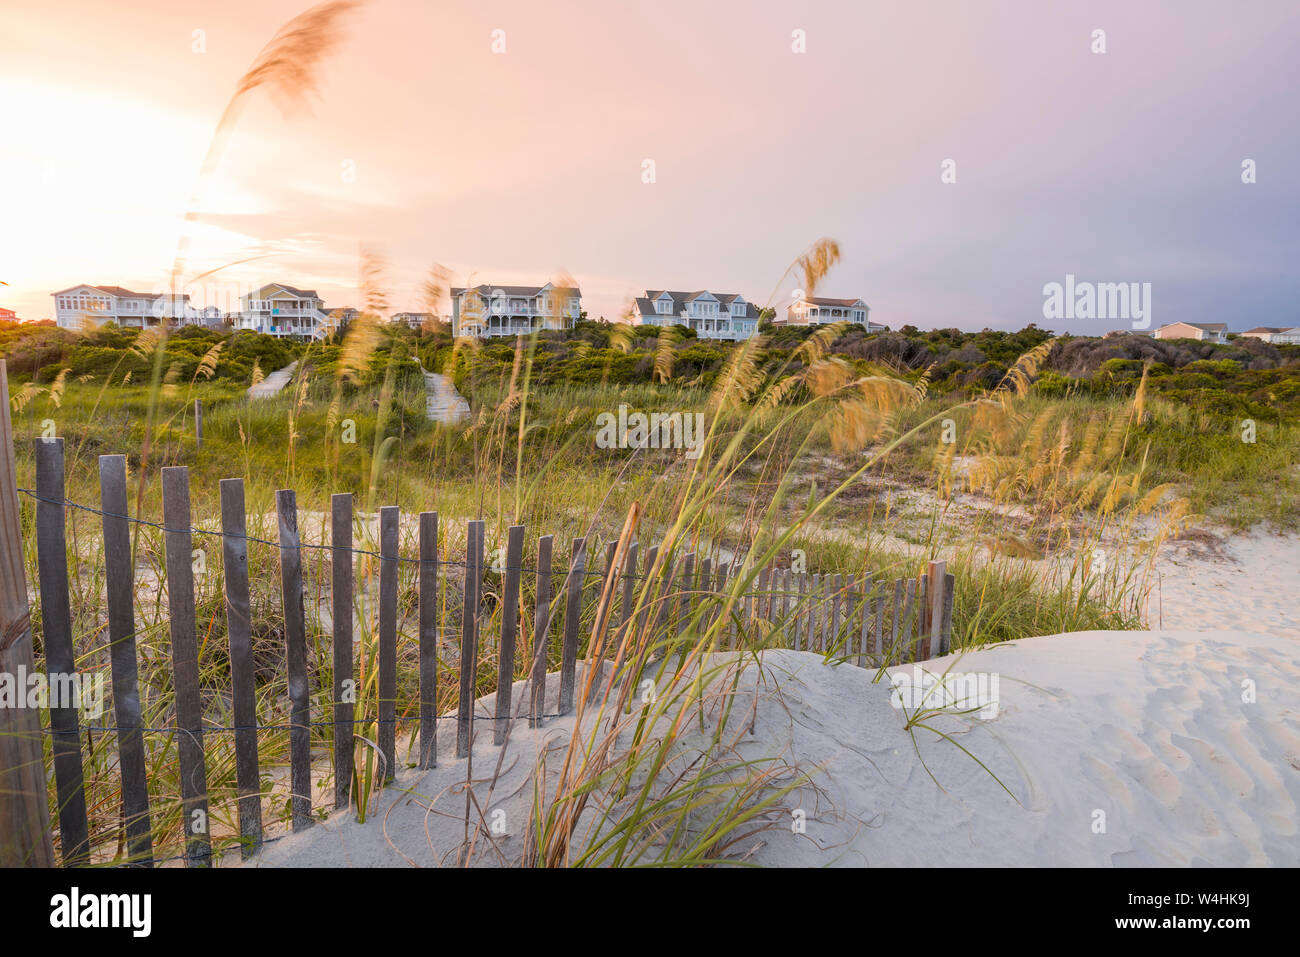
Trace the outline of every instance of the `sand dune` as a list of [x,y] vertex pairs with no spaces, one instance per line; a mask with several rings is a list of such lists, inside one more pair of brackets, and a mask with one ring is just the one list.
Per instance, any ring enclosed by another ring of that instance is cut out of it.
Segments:
[[[870,671],[826,664],[816,654],[766,651],[761,666],[739,664],[741,711],[754,708],[753,733],[737,724],[736,753],[747,758],[779,758],[791,765],[786,781],[806,780],[767,819],[772,826],[731,851],[755,863],[777,866],[1069,865],[1108,866],[1300,865],[1300,647],[1289,639],[1257,634],[1159,631],[1082,633],[1022,640],[927,663],[928,672],[997,675],[996,717],[938,714],[924,721],[953,740],[922,727],[908,730],[889,683],[871,683]],[[440,767],[427,773],[405,772],[380,800],[373,820],[361,826],[345,813],[268,847],[258,865],[430,866],[451,863],[465,833],[464,762],[453,758],[454,724],[440,733]],[[489,796],[487,782],[500,754],[487,723],[476,727],[474,792],[489,810],[501,810],[506,834],[476,843],[475,864],[509,864],[521,851],[539,752],[553,768],[572,729],[572,719],[552,719],[539,729],[515,726],[501,777]],[[683,741],[684,753],[703,744],[700,736]],[[894,675],[916,675],[910,665],[892,669]],[[479,703],[479,714],[492,711],[489,697]]]
[[1300,536],[1273,534],[1260,529],[1223,538],[1210,534],[1169,541],[1161,548],[1153,568],[1152,590],[1147,599],[1146,618],[1151,627],[1193,630],[1246,630],[1300,637]]

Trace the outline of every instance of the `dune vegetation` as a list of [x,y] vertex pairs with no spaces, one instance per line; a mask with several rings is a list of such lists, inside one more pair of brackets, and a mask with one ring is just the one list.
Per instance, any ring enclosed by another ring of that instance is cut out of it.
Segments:
[[[911,575],[928,559],[944,558],[957,577],[953,644],[961,649],[1027,635],[1140,626],[1145,570],[1160,542],[1197,520],[1295,525],[1299,436],[1293,407],[1297,362],[1285,353],[1200,359],[1232,348],[1159,343],[1165,359],[1108,355],[1146,343],[1051,339],[1034,327],[1015,333],[866,335],[860,328],[776,329],[738,345],[696,342],[687,332],[584,322],[572,335],[544,334],[516,341],[455,342],[445,329],[390,327],[368,315],[326,343],[297,343],[190,328],[170,332],[5,330],[20,487],[33,487],[31,442],[45,433],[65,437],[68,500],[93,507],[98,504],[97,454],[126,453],[136,515],[160,520],[158,468],[188,465],[197,527],[216,532],[218,479],[244,477],[253,537],[275,540],[273,491],[296,488],[306,542],[323,544],[329,493],[356,494],[359,548],[373,547],[373,510],[393,502],[404,507],[404,549],[413,550],[413,513],[439,511],[445,555],[464,555],[466,520],[484,518],[490,554],[514,523],[568,540],[665,542],[665,553],[727,554],[744,559],[743,571],[682,636],[611,626],[597,599],[583,614],[584,653],[629,663],[686,640],[693,669],[764,564],[788,564],[796,549],[820,572],[873,572],[879,579]],[[249,549],[262,705],[264,786],[286,820],[283,639],[275,547]],[[167,727],[172,705],[161,531],[142,524],[137,542],[138,636],[146,727]],[[73,620],[83,670],[107,669],[98,516],[69,510]],[[196,597],[206,709],[214,727],[231,724],[219,549],[195,540],[208,556]],[[641,412],[703,412],[706,433],[697,459],[675,449],[597,447],[598,417],[622,405]],[[89,802],[101,860],[121,859],[111,736],[87,731]],[[307,560],[313,709],[324,714],[331,696],[327,552]],[[150,752],[158,841],[173,852],[181,841],[175,740],[160,734]],[[234,764],[229,734],[208,736],[209,781],[219,846],[236,842]],[[425,418],[422,367],[447,373],[472,403],[469,421],[450,427]],[[400,697],[418,714],[414,649],[415,583],[402,569]],[[375,605],[362,597],[357,658],[363,720],[375,720]],[[581,793],[638,777],[632,763],[655,758],[632,749],[568,771]],[[542,860],[561,860],[563,803],[538,809]],[[274,398],[248,400],[248,385],[291,361],[299,362],[296,380]],[[355,799],[362,813],[378,780],[372,750],[362,743]],[[714,785],[752,790],[764,771],[711,766]],[[488,571],[482,629],[498,628],[500,574]],[[450,576],[441,609],[445,634],[455,635],[461,594]],[[456,703],[454,662],[444,662],[438,710]],[[358,593],[373,591],[376,565],[359,557]],[[671,567],[665,557],[638,598],[647,603]],[[497,686],[490,654],[479,669],[480,694]],[[693,846],[683,861],[723,854],[717,846]],[[203,402],[203,445],[196,444],[192,411]],[[29,581],[36,581],[34,535],[26,536]],[[321,756],[329,754],[331,728],[314,734]],[[676,693],[663,700],[690,711],[692,696]],[[687,813],[666,800],[650,816]],[[1246,417],[1254,419],[1254,443],[1241,438]],[[557,575],[568,555],[557,547]]]

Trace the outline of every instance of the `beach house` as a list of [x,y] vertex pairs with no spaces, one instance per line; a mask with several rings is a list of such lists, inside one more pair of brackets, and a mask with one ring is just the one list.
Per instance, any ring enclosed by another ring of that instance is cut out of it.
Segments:
[[536,331],[571,329],[581,314],[581,291],[576,287],[559,287],[548,283],[542,286],[501,286],[486,284],[450,290],[453,335],[478,338],[523,335]]
[[1242,333],[1242,337],[1256,338],[1272,344],[1300,344],[1300,327],[1257,327]]
[[883,325],[869,322],[870,307],[861,299],[842,299],[804,296],[793,301],[786,311],[785,324],[794,325],[817,325],[838,322],[846,322],[860,324],[869,332],[883,332],[888,328]]
[[1179,339],[1191,339],[1217,343],[1227,343],[1227,326],[1223,323],[1194,323],[1181,321],[1164,325],[1158,328],[1155,333],[1155,338],[1164,340]]
[[319,339],[331,334],[343,316],[332,316],[326,309],[322,300],[315,290],[304,290],[280,283],[270,283],[241,296],[241,310],[234,323],[236,329],[256,331],[275,336]]
[[61,328],[76,329],[88,320],[98,326],[113,322],[122,327],[141,328],[157,326],[166,318],[186,322],[202,321],[202,313],[190,305],[188,294],[176,296],[162,293],[139,293],[114,285],[97,286],[82,284],[51,294],[54,300],[56,324]]
[[632,320],[634,324],[664,326],[680,324],[694,330],[700,339],[741,340],[753,336],[757,330],[760,317],[760,309],[737,294],[711,292],[707,290],[688,291],[646,290],[645,296],[635,298]]

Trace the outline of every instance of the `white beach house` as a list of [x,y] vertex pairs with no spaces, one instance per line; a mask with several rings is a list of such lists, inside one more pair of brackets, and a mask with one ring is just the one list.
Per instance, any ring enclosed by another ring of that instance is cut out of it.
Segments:
[[256,331],[275,336],[293,336],[307,338],[324,338],[336,328],[345,310],[338,310],[339,316],[330,313],[315,290],[303,290],[280,283],[270,283],[241,296],[241,311],[235,321],[235,328]]
[[189,295],[174,296],[161,293],[139,293],[117,286],[98,286],[82,284],[53,293],[56,323],[60,328],[79,329],[86,320],[98,326],[113,322],[122,327],[141,328],[157,326],[165,319],[193,322],[202,320],[202,313],[189,304]]
[[1257,327],[1242,333],[1243,337],[1256,338],[1272,344],[1300,344],[1300,327]]
[[581,313],[581,291],[575,287],[558,287],[548,283],[540,287],[524,286],[499,286],[483,284],[468,288],[454,288],[450,290],[453,335],[477,338],[528,334],[535,331],[571,329]]
[[816,325],[843,322],[860,324],[869,332],[886,332],[887,326],[870,322],[869,317],[870,307],[861,299],[842,299],[805,296],[794,301],[787,309],[785,323],[791,325]]
[[634,324],[665,326],[680,324],[694,330],[701,339],[741,340],[753,336],[758,328],[760,309],[737,294],[713,293],[707,290],[687,291],[647,290],[643,297],[637,297],[634,304],[632,320]]

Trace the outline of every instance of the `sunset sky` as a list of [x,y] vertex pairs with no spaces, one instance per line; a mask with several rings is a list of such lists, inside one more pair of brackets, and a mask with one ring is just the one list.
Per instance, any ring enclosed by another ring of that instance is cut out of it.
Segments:
[[[197,175],[214,128],[240,77],[278,28],[310,5],[304,0],[6,2],[0,10],[0,281],[0,304],[31,320],[53,315],[49,293],[82,282],[155,290],[168,276],[189,195],[198,188],[202,212],[185,275],[256,256],[190,292],[225,309],[249,286],[272,280],[318,289],[330,306],[358,304],[357,263],[362,245],[388,258],[394,309],[419,309],[418,284],[435,261],[451,268],[455,282],[538,283],[565,272],[579,280],[589,315],[613,318],[646,287],[727,291],[783,307],[796,283],[780,277],[799,251],[823,235],[839,240],[844,257],[819,292],[867,300],[874,320],[893,325],[1017,328],[1042,319],[1044,284],[1065,279],[1151,282],[1154,321],[1225,321],[1231,330],[1300,323],[1300,3],[1280,2],[778,2],[405,2],[374,0],[349,17],[344,42],[321,65],[321,82],[308,110],[285,115],[266,95],[253,94],[211,179],[200,184]],[[1107,319],[1056,322],[1057,331],[1095,335],[1123,325]],[[941,183],[941,163],[956,160],[957,183]],[[1107,53],[1091,53],[1093,30],[1105,29]],[[1244,159],[1256,161],[1257,183],[1241,183]],[[807,53],[792,52],[793,30],[805,30]],[[643,160],[654,160],[656,182],[642,182]],[[491,50],[495,30],[505,30],[505,53]]]

